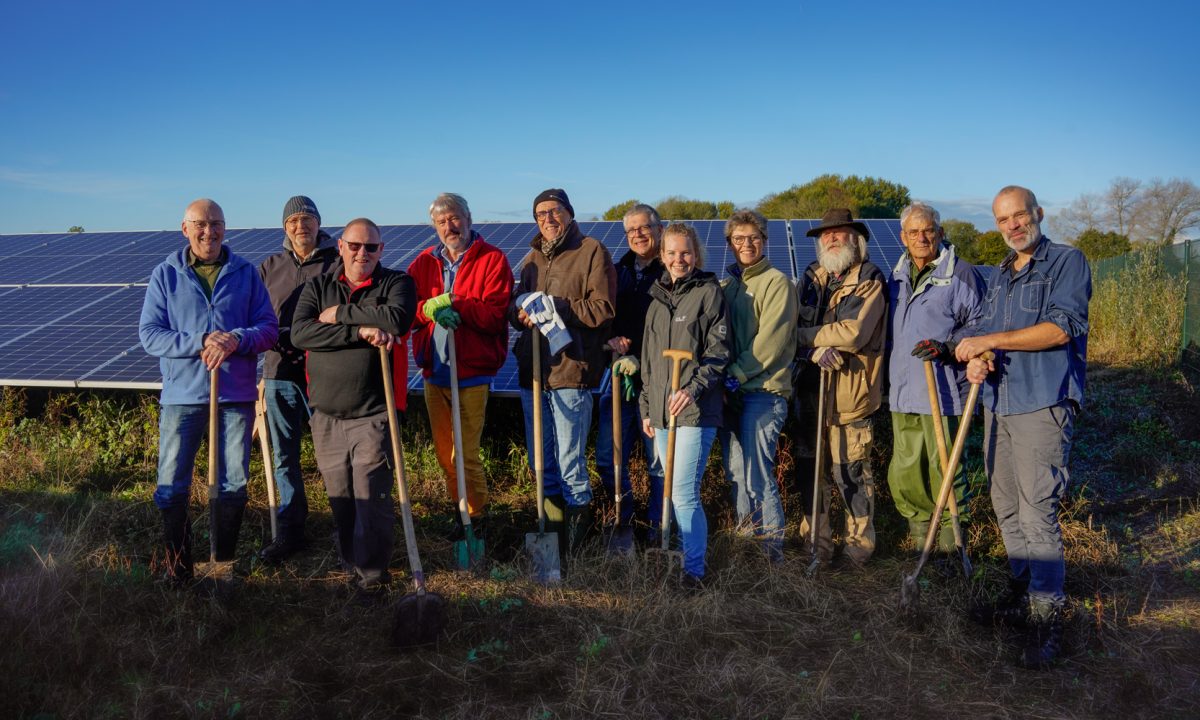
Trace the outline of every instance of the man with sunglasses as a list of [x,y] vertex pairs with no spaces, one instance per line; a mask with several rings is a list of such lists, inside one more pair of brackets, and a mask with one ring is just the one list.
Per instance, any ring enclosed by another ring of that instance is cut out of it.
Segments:
[[[575,550],[584,542],[592,524],[591,491],[586,459],[586,448],[592,412],[592,389],[598,387],[607,367],[609,353],[605,344],[614,315],[616,275],[609,252],[600,242],[583,234],[574,218],[574,210],[564,189],[550,188],[539,194],[533,202],[533,215],[540,231],[530,242],[531,249],[523,261],[508,319],[520,335],[513,349],[518,361],[518,376],[524,413],[530,468],[534,462],[533,402],[542,402],[545,500],[549,531],[557,532],[563,550]],[[535,325],[541,329],[540,349],[543,397],[534,399],[532,388],[532,338]],[[525,308],[539,308],[533,316]],[[563,345],[556,353],[551,349]]]
[[218,405],[221,445],[221,464],[214,533],[216,561],[232,561],[245,505],[254,412],[257,355],[274,345],[279,327],[268,294],[253,266],[223,246],[225,219],[220,205],[209,199],[198,199],[188,206],[181,226],[188,245],[172,254],[152,272],[139,321],[139,336],[146,353],[159,357],[163,380],[161,401],[158,480],[153,498],[162,515],[168,582],[180,586],[192,578],[191,538],[187,510],[195,455],[208,428],[211,370],[218,370]]
[[[391,469],[395,460],[391,456],[388,423],[400,420],[388,417],[379,347],[403,346],[403,336],[408,332],[416,305],[415,286],[408,274],[380,266],[383,247],[378,226],[369,219],[359,218],[348,222],[338,243],[344,270],[319,276],[303,286],[292,322],[292,343],[298,348],[309,351],[307,363],[310,386],[311,420],[317,464],[325,483],[336,530],[335,543],[343,569],[353,572],[351,590],[363,598],[377,597],[388,584],[388,563],[392,552],[395,520],[391,489]],[[393,363],[393,386],[405,388],[406,363]]]
[[272,452],[274,478],[278,491],[278,536],[260,551],[259,556],[266,564],[279,564],[305,546],[304,528],[308,512],[300,463],[301,439],[310,414],[307,399],[307,382],[304,353],[293,346],[291,339],[291,321],[303,283],[334,268],[341,262],[332,238],[320,228],[320,215],[314,202],[303,195],[290,198],[283,209],[283,250],[263,261],[259,271],[279,320],[280,331],[276,345],[266,352],[263,366],[264,398]]

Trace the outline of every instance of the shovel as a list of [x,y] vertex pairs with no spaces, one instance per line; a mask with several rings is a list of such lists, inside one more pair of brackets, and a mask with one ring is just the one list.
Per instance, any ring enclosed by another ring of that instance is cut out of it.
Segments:
[[557,533],[546,533],[545,528],[546,519],[544,507],[544,461],[542,405],[543,401],[542,392],[540,343],[540,332],[536,327],[531,329],[532,357],[533,432],[534,436],[534,463],[538,520],[538,532],[525,535],[525,548],[530,557],[533,580],[544,585],[561,581],[561,566]]
[[825,471],[824,463],[825,457],[824,446],[826,426],[826,398],[829,382],[829,370],[821,369],[819,375],[817,425],[812,498],[812,509],[810,523],[810,541],[811,561],[805,573],[810,577],[816,576],[821,564],[818,547],[818,523],[822,498],[821,481]]
[[396,605],[391,636],[392,644],[399,647],[410,647],[429,644],[435,641],[447,624],[447,603],[440,594],[428,592],[417,546],[407,485],[403,452],[396,420],[396,404],[390,362],[390,351],[385,344],[379,347],[386,400],[389,431],[394,460],[394,470],[400,503],[403,528],[407,553],[414,584],[414,592],[404,595]]
[[[647,556],[657,557],[665,573],[670,573],[673,565],[678,564],[681,575],[683,571],[683,552],[669,550],[672,508],[673,478],[677,417],[669,414],[666,457],[664,464],[663,508],[661,522],[661,549],[647,549]],[[671,390],[668,400],[680,389],[680,365],[683,360],[692,360],[694,356],[690,351],[667,349],[662,352],[662,356],[672,361]]]
[[[942,481],[932,518],[940,519],[953,484],[952,478],[961,460],[966,443],[969,428],[981,386],[972,383],[955,440],[948,462],[944,467]],[[904,577],[901,587],[900,602],[900,610],[913,611],[918,607],[920,589],[917,581],[923,567],[929,558],[938,530],[938,523],[931,522],[920,558],[912,574]],[[985,360],[990,360],[995,356],[989,351],[980,356]]]
[[210,371],[210,385],[208,447],[208,464],[207,483],[210,524],[210,557],[208,561],[197,563],[195,569],[199,589],[203,592],[218,597],[228,597],[233,588],[234,578],[234,560],[219,561],[216,559],[217,551],[218,513],[217,507],[219,492],[217,477],[220,457],[219,404],[219,368],[215,368]]
[[616,371],[615,365],[621,353],[614,351],[614,363],[611,373],[612,403],[612,453],[615,518],[608,537],[607,550],[610,555],[629,555],[633,548],[633,527],[621,524],[623,488],[622,484],[623,444],[622,432],[623,428],[622,401],[620,383],[620,376]]
[[[935,437],[943,478],[948,466],[948,456],[945,437],[942,424],[942,418],[935,374],[932,360],[925,360],[924,366],[935,433]],[[973,567],[968,555],[965,541],[963,536],[957,499],[949,500],[955,544],[960,558],[963,572],[966,578],[970,579],[973,574]],[[939,525],[941,520],[940,515],[937,519]]]
[[459,499],[458,506],[464,530],[464,539],[454,541],[453,550],[455,565],[458,569],[469,570],[477,569],[482,565],[484,549],[482,538],[477,537],[472,526],[468,504],[464,466],[461,421],[461,412],[456,354],[455,331],[451,328],[448,332],[449,363],[450,369],[453,433],[457,491]]
[[265,383],[261,380],[258,386],[258,398],[255,408],[255,420],[253,430],[258,437],[263,458],[263,464],[269,505],[271,536],[273,542],[277,537],[278,531],[277,504],[273,470],[273,463],[266,419],[265,394]]

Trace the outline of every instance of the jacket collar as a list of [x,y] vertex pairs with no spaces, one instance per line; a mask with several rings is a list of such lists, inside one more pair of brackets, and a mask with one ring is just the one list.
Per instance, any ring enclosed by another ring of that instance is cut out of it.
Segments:
[[[566,249],[578,248],[582,243],[583,236],[582,232],[579,228],[577,221],[573,219],[564,236],[558,243],[553,250],[552,255],[556,256]],[[539,231],[529,243],[530,247],[541,253],[543,235]]]
[[[1038,262],[1043,261],[1048,257],[1048,252],[1051,241],[1044,233],[1039,240],[1031,255],[1031,262],[1037,261]],[[1001,270],[1010,269],[1017,256],[1017,252],[1011,250],[999,266]]]
[[[636,270],[637,255],[631,250],[627,250],[616,264],[624,266],[632,270]],[[657,266],[664,267],[660,257],[655,257],[644,267],[645,271],[650,271]]]
[[730,264],[727,269],[728,273],[732,276],[740,278],[744,281],[761,274],[772,267],[772,266],[765,254],[760,260],[750,266],[744,268],[737,263]]
[[[952,277],[956,260],[956,251],[951,243],[943,242],[938,256],[929,263],[935,267],[930,276],[942,279]],[[903,277],[911,280],[909,271],[911,264],[911,258],[907,249],[901,256],[893,269],[893,274],[897,277]]]

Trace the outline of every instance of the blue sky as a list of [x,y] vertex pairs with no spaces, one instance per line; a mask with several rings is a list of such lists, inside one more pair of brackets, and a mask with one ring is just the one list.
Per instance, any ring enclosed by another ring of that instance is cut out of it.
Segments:
[[278,227],[284,201],[294,193],[313,196],[330,226],[364,214],[385,225],[424,222],[429,201],[440,191],[465,194],[477,220],[530,220],[530,200],[545,187],[566,187],[581,219],[631,197],[653,202],[671,194],[747,204],[823,173],[871,174],[907,185],[914,197],[939,204],[945,216],[985,222],[992,193],[1007,183],[1027,184],[1051,211],[1083,192],[1099,191],[1115,176],[1200,179],[1200,55],[1195,48],[1200,12],[1196,3],[755,2],[627,3],[450,3],[66,2],[8,2],[0,12],[5,48],[0,70],[0,233],[60,231],[78,223],[91,231],[176,228],[188,200],[209,195],[222,204],[231,227]]

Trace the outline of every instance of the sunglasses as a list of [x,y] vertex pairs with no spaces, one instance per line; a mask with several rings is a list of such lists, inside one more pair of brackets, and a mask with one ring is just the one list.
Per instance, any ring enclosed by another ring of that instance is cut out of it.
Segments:
[[381,247],[381,243],[364,243],[343,241],[344,245],[353,253],[356,253],[365,248],[368,253],[373,253],[378,252]]

